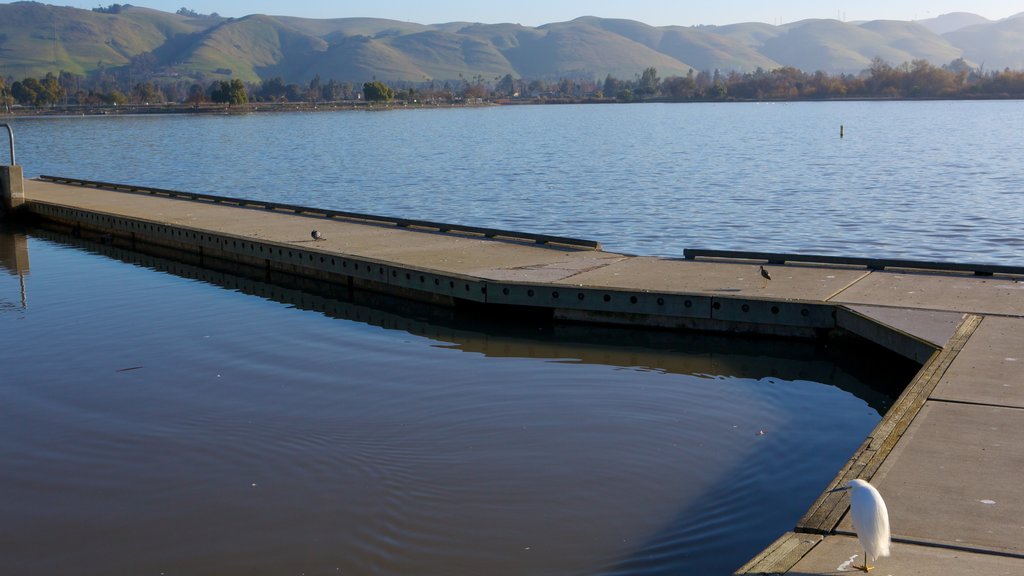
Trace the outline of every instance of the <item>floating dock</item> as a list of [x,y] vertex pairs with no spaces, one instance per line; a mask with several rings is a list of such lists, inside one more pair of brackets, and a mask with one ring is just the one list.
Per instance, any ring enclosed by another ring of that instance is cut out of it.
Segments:
[[[171,254],[207,268],[240,266],[272,278],[277,274],[448,306],[506,313],[528,311],[572,322],[808,337],[839,331],[856,334],[922,364],[922,369],[828,488],[854,478],[870,479],[888,503],[894,541],[892,557],[877,561],[879,573],[930,573],[954,571],[981,574],[1024,574],[1024,363],[1024,268],[691,250],[677,259],[605,253],[595,241],[341,212],[142,187],[45,176],[14,187],[6,206],[28,219],[106,243],[160,255]],[[825,574],[843,570],[852,556],[862,554],[849,521],[847,495],[825,492],[795,527],[737,572],[744,574]],[[759,275],[763,264],[772,280]]]

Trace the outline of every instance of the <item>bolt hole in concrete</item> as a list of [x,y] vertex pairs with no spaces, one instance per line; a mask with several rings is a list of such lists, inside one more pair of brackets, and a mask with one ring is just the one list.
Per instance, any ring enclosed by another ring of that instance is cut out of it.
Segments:
[[443,309],[361,292],[341,300],[261,282],[263,268],[248,278],[194,268],[47,231],[0,232],[0,348],[9,354],[0,383],[5,417],[0,420],[0,452],[3,458],[0,555],[9,574],[153,574],[242,573],[502,575],[537,574],[729,574],[795,523],[876,423],[910,373],[868,371],[889,362],[862,362],[863,351],[835,343],[759,340],[556,324],[520,312],[496,322],[478,307]]

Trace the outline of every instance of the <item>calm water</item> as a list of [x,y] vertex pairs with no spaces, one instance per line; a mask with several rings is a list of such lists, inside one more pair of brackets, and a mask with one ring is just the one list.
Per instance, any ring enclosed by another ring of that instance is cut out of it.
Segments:
[[877,375],[851,372],[865,362],[829,356],[812,344],[687,337],[679,335],[543,325],[487,326],[432,310],[403,311],[313,296],[35,231],[26,235],[0,230],[0,537],[0,573],[24,576],[61,574],[320,575],[589,575],[728,574],[794,524],[871,429],[890,398],[866,385],[892,384]]
[[[49,174],[283,201],[347,210],[557,234],[600,240],[610,251],[679,256],[684,248],[744,249],[1024,265],[1020,224],[1024,219],[1024,161],[1024,101],[999,102],[860,102],[826,103],[559,106],[211,117],[154,117],[15,119],[19,158],[28,175]],[[845,125],[845,139],[838,138],[839,125]]]

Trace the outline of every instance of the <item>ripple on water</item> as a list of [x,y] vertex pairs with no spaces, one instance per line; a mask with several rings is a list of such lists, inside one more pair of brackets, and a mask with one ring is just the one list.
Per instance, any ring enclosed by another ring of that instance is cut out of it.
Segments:
[[[261,115],[245,118],[194,117],[18,120],[19,143],[31,174],[46,173],[249,197],[338,209],[597,239],[609,250],[672,256],[692,247],[746,250],[761,248],[766,241],[783,252],[831,252],[832,236],[841,256],[866,247],[882,249],[871,256],[941,260],[955,249],[957,257],[983,262],[1022,263],[1019,251],[975,238],[1016,236],[1024,211],[1019,191],[1024,183],[1024,166],[1016,160],[1022,103],[1016,102],[898,102],[797,103],[780,106],[691,104],[681,105],[524,107],[484,110],[426,110],[387,114],[356,113]],[[954,223],[968,228],[944,239],[924,236]],[[387,147],[365,147],[366,136],[394,138]],[[845,219],[864,223],[852,236],[836,224]],[[982,223],[977,216],[1007,215],[1004,221]],[[846,124],[848,138],[835,138],[835,124]],[[125,158],[111,159],[107,149],[124,150]],[[749,227],[748,234],[736,235],[735,224]],[[670,220],[685,220],[685,228],[668,226]],[[267,171],[268,162],[291,169]],[[887,239],[871,247],[872,236]],[[296,183],[294,173],[311,181]]]

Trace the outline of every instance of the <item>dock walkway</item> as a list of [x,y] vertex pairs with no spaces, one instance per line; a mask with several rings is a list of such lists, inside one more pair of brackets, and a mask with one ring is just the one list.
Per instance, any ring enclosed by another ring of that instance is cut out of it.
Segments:
[[[490,235],[478,229],[448,230],[414,223],[370,221],[313,211],[298,215],[291,207],[234,205],[208,197],[185,200],[142,190],[128,191],[50,181],[26,180],[24,212],[33,218],[117,244],[156,246],[180,251],[200,260],[227,261],[449,305],[470,301],[479,305],[550,310],[553,317],[575,321],[751,332],[796,336],[843,328],[924,364],[922,370],[833,482],[833,486],[855,477],[868,478],[887,499],[894,539],[893,556],[877,562],[879,574],[969,573],[973,575],[1024,574],[1024,318],[1024,277],[1010,274],[980,275],[953,271],[885,269],[824,263],[766,265],[772,279],[766,283],[758,273],[761,262],[721,258],[671,259],[617,254],[600,250],[596,244],[555,238]],[[849,569],[851,556],[862,554],[848,519],[846,495],[824,493],[796,526],[737,573],[831,574]],[[310,237],[315,228],[324,239]]]

